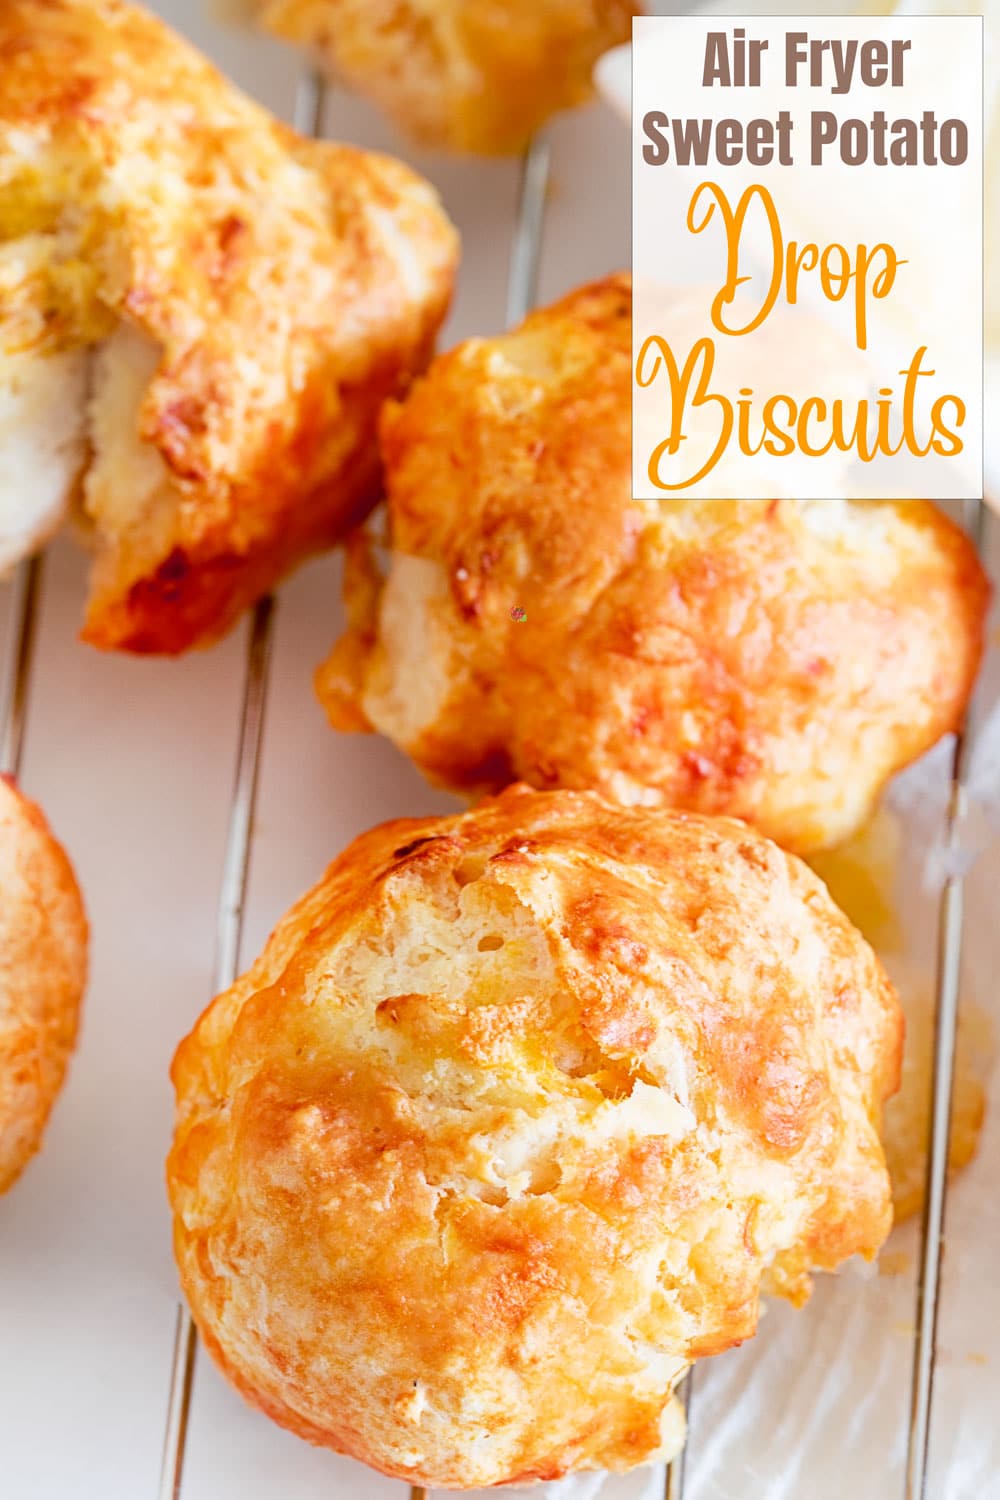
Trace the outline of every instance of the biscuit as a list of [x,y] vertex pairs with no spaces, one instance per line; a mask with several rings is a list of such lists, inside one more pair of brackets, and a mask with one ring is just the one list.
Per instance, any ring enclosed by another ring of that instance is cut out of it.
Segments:
[[375,419],[384,398],[400,394],[427,360],[447,307],[456,259],[456,237],[429,185],[397,161],[353,148],[303,139],[238,91],[196,52],[144,9],[116,0],[6,0],[0,8],[0,315],[0,566],[44,540],[75,500],[97,549],[83,637],[99,647],[172,653],[213,640],[298,561],[333,543],[379,496]]
[[76,1038],[87,967],[87,925],[81,896],[68,858],[53,836],[39,807],[21,795],[11,779],[0,776],[0,1163],[0,1194],[11,1187],[40,1146],[52,1107],[62,1085]]
[[887,780],[960,723],[980,659],[989,586],[972,544],[935,506],[925,501],[635,500],[631,492],[630,282],[614,275],[535,313],[513,334],[469,341],[436,360],[405,402],[388,406],[381,424],[390,558],[384,577],[371,536],[361,532],[349,545],[346,589],[349,629],[317,676],[317,689],[335,728],[374,728],[391,738],[433,782],[474,795],[521,779],[540,788],[592,788],[624,804],[674,807],[744,818],[788,848],[803,853],[839,843],[867,821]]
[[627,0],[430,0],[296,0],[250,0],[262,23],[282,38],[310,47],[330,76],[374,101],[405,133],[427,146],[492,155],[523,151],[532,136],[552,113],[583,103],[592,96],[592,69],[605,50],[631,39],[631,19],[642,7]]
[[207,1349],[246,1398],[289,1429],[414,1483],[455,1488],[556,1478],[579,1468],[621,1469],[672,1456],[683,1434],[672,1389],[691,1360],[729,1348],[755,1332],[761,1286],[803,1302],[813,1272],[877,1250],[891,1225],[890,1187],[878,1135],[882,1101],[897,1085],[902,1034],[896,995],[874,955],[803,863],[737,821],[614,806],[589,793],[539,793],[520,786],[461,815],[389,823],[356,839],[281,922],[254,967],[207,1009],[173,1061],[178,1113],[168,1176],[180,1278]]

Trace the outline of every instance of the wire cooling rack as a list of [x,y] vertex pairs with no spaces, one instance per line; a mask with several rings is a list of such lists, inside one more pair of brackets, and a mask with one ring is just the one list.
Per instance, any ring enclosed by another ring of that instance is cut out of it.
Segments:
[[[239,740],[225,863],[219,902],[214,992],[228,988],[237,978],[242,926],[269,669],[274,600],[266,596],[254,609],[247,649]],[[510,326],[523,320],[535,299],[550,156],[546,139],[538,136],[524,155],[514,228],[506,304],[506,321]],[[178,1310],[159,1500],[181,1500],[184,1457],[197,1339],[192,1319],[183,1304]],[[295,113],[296,128],[305,134],[320,134],[324,85],[316,75],[307,75],[300,84]],[[411,1500],[427,1500],[423,1486],[410,1487]]]
[[[949,1128],[964,922],[965,878],[957,871],[949,876],[941,892],[937,944],[936,1013],[930,1139],[913,1331],[910,1408],[901,1500],[932,1500],[928,1484],[928,1452],[935,1378],[943,1244],[946,1217]],[[228,986],[238,973],[270,678],[276,613],[275,601],[269,597],[259,602],[250,617],[243,660],[236,761],[217,910],[212,994]],[[0,680],[0,772],[17,775],[21,766],[45,564],[41,555],[20,565],[9,588]],[[507,280],[506,323],[518,323],[535,299],[550,178],[550,154],[547,142],[539,137],[522,159]],[[186,1500],[185,1465],[198,1339],[184,1306],[177,1310],[158,1494],[160,1500]],[[963,814],[966,775],[975,736],[974,721],[956,742],[951,765],[946,844],[956,843]],[[296,97],[296,124],[304,133],[320,133],[324,90],[312,75],[302,78]],[[686,1453],[652,1482],[665,1500],[697,1500]],[[984,524],[983,506],[978,502],[966,506],[966,525],[981,544]],[[689,1374],[680,1392],[690,1415],[696,1415],[693,1374]],[[51,1490],[24,1492],[24,1500],[50,1500]],[[331,1482],[330,1497],[351,1495],[351,1487]],[[405,1485],[387,1482],[387,1494],[406,1495]],[[883,1500],[891,1491],[880,1487],[862,1500]],[[428,1500],[424,1489],[413,1486],[410,1500]],[[295,1489],[282,1489],[281,1500],[295,1500]]]

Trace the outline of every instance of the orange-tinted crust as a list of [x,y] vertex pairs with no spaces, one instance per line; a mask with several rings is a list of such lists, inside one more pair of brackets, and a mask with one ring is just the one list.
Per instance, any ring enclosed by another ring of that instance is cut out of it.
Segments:
[[0,1194],[10,1188],[39,1148],[76,1039],[87,964],[87,925],[81,896],[67,855],[55,840],[39,807],[21,794],[10,778],[0,776]]
[[897,999],[876,958],[805,866],[738,822],[611,806],[588,793],[534,793],[522,786],[457,817],[392,822],[357,839],[280,924],[254,968],[210,1006],[176,1055],[177,1129],[167,1169],[181,1282],[210,1351],[245,1396],[293,1431],[417,1483],[448,1488],[555,1477],[582,1467],[621,1469],[664,1455],[680,1437],[670,1390],[688,1360],[724,1350],[754,1333],[761,1282],[799,1302],[809,1294],[809,1272],[877,1251],[891,1224],[889,1185],[877,1134],[883,1098],[897,1086],[902,1031]]
[[372,99],[407,133],[425,145],[492,155],[518,153],[551,114],[582,103],[592,96],[592,69],[603,52],[630,39],[632,17],[643,9],[629,0],[430,0],[291,0],[253,0],[264,24],[283,38],[309,46],[332,77]]
[[389,405],[381,422],[392,567],[384,583],[361,536],[350,545],[347,590],[350,629],[317,677],[318,691],[336,728],[375,727],[395,740],[433,781],[475,794],[520,778],[540,787],[592,787],[623,802],[673,806],[746,818],[786,846],[801,852],[837,843],[866,821],[886,780],[960,723],[979,663],[990,587],[970,541],[934,505],[924,501],[632,500],[630,459],[630,282],[624,274],[581,288],[498,339],[473,339],[437,359],[404,403]]
[[162,355],[139,411],[137,436],[159,456],[174,510],[155,530],[137,504],[126,525],[111,521],[84,487],[84,504],[95,527],[98,558],[83,634],[95,646],[175,653],[221,635],[244,608],[307,554],[330,545],[378,496],[375,418],[384,399],[401,393],[429,357],[448,304],[457,256],[457,239],[430,187],[402,164],[373,153],[298,136],[245,96],[153,15],[120,0],[5,0],[0,9],[0,210],[4,237],[24,236],[42,270],[0,303],[0,332],[7,347],[47,352],[104,341],[122,321]]

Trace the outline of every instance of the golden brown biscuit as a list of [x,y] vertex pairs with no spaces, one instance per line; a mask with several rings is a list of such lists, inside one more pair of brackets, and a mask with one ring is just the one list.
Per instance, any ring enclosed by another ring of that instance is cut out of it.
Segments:
[[391,822],[358,838],[282,921],[253,969],[211,1005],[176,1054],[177,1129],[167,1168],[181,1280],[206,1345],[242,1394],[286,1427],[401,1478],[445,1488],[547,1479],[590,1466],[620,1470],[671,1453],[682,1435],[670,1391],[689,1360],[728,1348],[755,1332],[761,1282],[801,1303],[813,1269],[831,1269],[853,1253],[874,1256],[891,1223],[889,1185],[878,1137],[882,1101],[897,1085],[902,1026],[893,990],[874,955],[803,864],[737,821],[612,806],[590,793],[537,793],[520,786],[460,816]]
[[99,549],[83,636],[97,646],[173,653],[220,635],[243,609],[305,555],[331,544],[375,500],[379,483],[374,438],[378,407],[425,364],[449,299],[457,242],[431,188],[400,163],[356,149],[301,139],[234,88],[190,47],[144,10],[115,0],[3,0],[0,23],[0,423],[21,428],[28,455],[38,452],[37,484],[24,485],[33,463],[4,457],[0,519],[13,510],[0,560],[45,534],[77,485]]
[[76,1040],[80,1006],[86,979],[87,928],[82,899],[67,857],[52,835],[40,809],[20,794],[11,779],[0,775],[0,1194],[11,1187],[39,1146]]
[[471,340],[436,360],[405,403],[387,407],[381,426],[392,565],[383,580],[365,534],[351,543],[347,582],[349,630],[317,678],[318,691],[336,728],[377,728],[401,746],[433,781],[475,793],[520,778],[540,787],[592,787],[624,803],[673,806],[746,818],[787,847],[804,852],[843,840],[868,817],[886,779],[958,724],[978,666],[989,587],[973,548],[962,532],[929,502],[747,500],[633,501],[630,466],[630,284],[619,275],[576,291],[502,338]]
[[331,76],[372,99],[408,134],[428,146],[493,155],[519,152],[549,116],[591,98],[593,66],[606,50],[631,38],[631,19],[643,9],[629,0],[250,0],[266,27],[288,40],[309,46]]

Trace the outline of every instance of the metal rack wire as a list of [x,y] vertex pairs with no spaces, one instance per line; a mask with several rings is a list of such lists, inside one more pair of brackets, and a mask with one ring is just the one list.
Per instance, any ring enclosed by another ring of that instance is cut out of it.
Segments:
[[[947,877],[940,897],[935,1008],[935,1028],[931,1091],[931,1126],[927,1157],[917,1298],[917,1326],[913,1365],[904,1500],[923,1500],[926,1496],[940,1288],[946,1209],[953,1087],[964,924],[964,876],[957,865]],[[965,807],[967,779],[974,747],[977,723],[974,709],[954,746],[945,841],[946,852],[956,854]],[[985,532],[985,506],[981,500],[966,503],[966,525],[981,551]]]
[[[904,1498],[926,1500],[943,1240],[947,1203],[949,1138],[964,918],[964,877],[956,870],[945,882],[940,899],[932,1099],[922,1228]],[[235,772],[218,909],[213,981],[215,994],[229,986],[237,976],[275,616],[275,604],[269,596],[258,603],[249,620]],[[28,710],[37,620],[43,581],[43,559],[39,554],[18,566],[10,594],[0,675],[0,773],[16,776],[20,768]],[[535,300],[549,172],[549,148],[544,138],[537,138],[523,159],[508,278],[507,324],[519,323]],[[182,1500],[183,1469],[197,1348],[194,1325],[184,1305],[178,1307],[158,1500]],[[951,790],[945,838],[948,850],[957,848],[965,805],[965,787],[976,729],[974,716],[955,746],[951,771]],[[324,92],[320,80],[311,74],[300,82],[294,120],[301,133],[320,134]],[[663,1500],[690,1500],[684,1453],[663,1471]],[[968,503],[967,526],[979,544],[982,540],[984,506],[978,501]],[[687,1411],[693,1402],[693,1373],[689,1372],[680,1393]],[[427,1491],[413,1485],[410,1500],[427,1500]]]
[[[275,608],[269,596],[258,603],[251,617],[246,653],[237,758],[218,911],[213,994],[228,988],[237,978],[243,915],[251,851],[253,818],[261,751]],[[507,324],[521,322],[535,300],[550,157],[547,140],[538,136],[523,157],[509,271],[506,308]],[[161,1500],[181,1500],[185,1451],[197,1349],[197,1335],[188,1309],[181,1303],[177,1315],[159,1494]],[[320,135],[325,90],[321,78],[309,73],[300,83],[295,108],[295,127],[303,134]],[[410,1488],[411,1500],[425,1500],[425,1490],[418,1485]]]
[[41,590],[43,562],[40,554],[20,562],[15,574],[11,594],[0,685],[0,773],[16,777],[19,772],[22,756],[39,599]]
[[[260,764],[276,605],[271,596],[264,596],[252,611],[247,639],[236,763],[219,897],[213,977],[213,994],[227,989],[237,977],[252,841],[252,830]],[[180,1500],[197,1349],[197,1336],[193,1320],[183,1301],[177,1311],[160,1483],[160,1500]],[[302,134],[320,135],[324,90],[321,79],[309,73],[300,82],[295,105],[295,126]]]
[[[903,1500],[926,1500],[944,1235],[946,1217],[951,1120],[964,926],[964,875],[956,861],[941,890],[938,924],[933,1061],[930,1085],[930,1131],[927,1148],[916,1302],[916,1319]],[[945,854],[957,854],[966,800],[966,785],[975,742],[977,724],[974,711],[955,742],[950,769],[951,782],[944,836]],[[686,1500],[687,1447],[666,1470],[663,1500]],[[981,551],[985,528],[985,506],[982,500],[965,502],[965,525]],[[686,1416],[690,1419],[694,1382],[694,1368],[687,1373],[682,1394]]]

